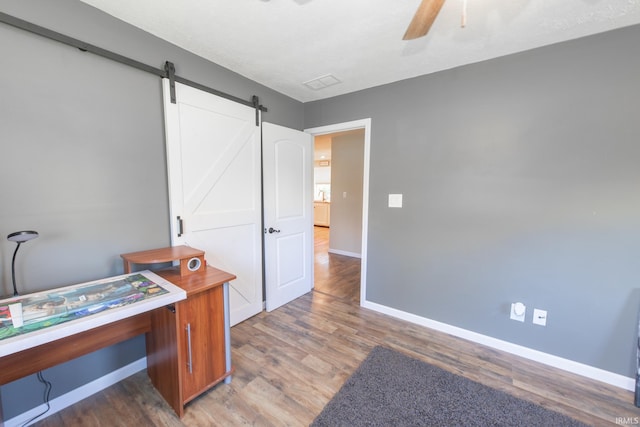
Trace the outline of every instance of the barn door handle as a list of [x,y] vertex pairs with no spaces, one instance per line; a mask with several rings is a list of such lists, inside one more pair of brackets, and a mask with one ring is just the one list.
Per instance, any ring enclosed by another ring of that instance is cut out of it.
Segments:
[[272,228],[271,226],[268,230],[269,234],[276,233],[280,233],[280,230]]
[[184,232],[183,225],[183,219],[180,217],[182,216],[177,216],[178,233],[178,237],[181,237]]

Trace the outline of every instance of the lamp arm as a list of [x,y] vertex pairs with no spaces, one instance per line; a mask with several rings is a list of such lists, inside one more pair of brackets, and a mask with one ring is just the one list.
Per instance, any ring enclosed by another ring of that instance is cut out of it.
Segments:
[[14,296],[18,296],[19,294],[17,290],[16,284],[15,265],[16,255],[20,246],[22,242],[17,242],[17,245],[13,255],[12,262],[12,280],[13,286]]

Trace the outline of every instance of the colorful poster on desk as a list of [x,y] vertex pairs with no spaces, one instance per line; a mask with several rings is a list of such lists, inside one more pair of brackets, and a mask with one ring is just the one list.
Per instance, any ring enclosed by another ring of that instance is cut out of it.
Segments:
[[[164,288],[141,274],[135,274],[126,277],[105,282],[82,285],[28,295],[22,298],[13,298],[0,302],[0,340],[38,330],[76,319],[137,302],[167,293]],[[22,303],[22,316],[23,326],[15,328],[9,306],[16,303]]]

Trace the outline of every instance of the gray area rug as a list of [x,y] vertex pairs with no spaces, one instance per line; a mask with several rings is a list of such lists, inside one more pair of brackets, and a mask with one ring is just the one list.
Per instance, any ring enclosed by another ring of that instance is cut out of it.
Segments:
[[584,426],[586,425],[563,415],[462,377],[384,347],[375,347],[355,372],[326,406],[312,424],[313,427],[328,426],[485,426]]

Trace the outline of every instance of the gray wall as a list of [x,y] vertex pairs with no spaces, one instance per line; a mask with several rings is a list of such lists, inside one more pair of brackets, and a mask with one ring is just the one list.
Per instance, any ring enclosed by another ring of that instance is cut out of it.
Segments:
[[[19,289],[24,293],[122,274],[121,253],[169,245],[168,204],[162,104],[160,78],[0,23],[0,49],[3,67],[0,88],[1,159],[0,178],[0,295],[11,291],[11,258],[15,245],[3,237],[16,230],[35,229],[41,237],[21,246],[16,266]],[[75,0],[29,0],[3,0],[0,11],[161,68],[166,60],[174,61],[178,75],[248,100],[255,94],[270,111],[263,115],[264,120],[297,129],[303,129],[303,108],[302,104],[138,30]],[[53,383],[52,399],[144,356],[144,339],[140,337],[45,371],[45,377]],[[42,389],[33,376],[3,386],[1,390],[5,419],[11,418],[41,403]]]
[[[325,100],[305,104],[305,129],[365,118],[372,118],[368,241],[367,300],[633,378],[640,279],[640,119],[640,25]],[[522,301],[528,306],[526,324],[509,320],[510,302]],[[533,307],[549,310],[546,328],[531,324]],[[403,193],[403,209],[386,208],[389,193]]]
[[[332,152],[331,169],[331,224],[329,244],[329,251],[347,252],[351,254],[361,254],[363,189],[364,145],[364,130],[354,132],[333,137],[331,147]],[[347,197],[343,197],[343,193],[347,193]]]

